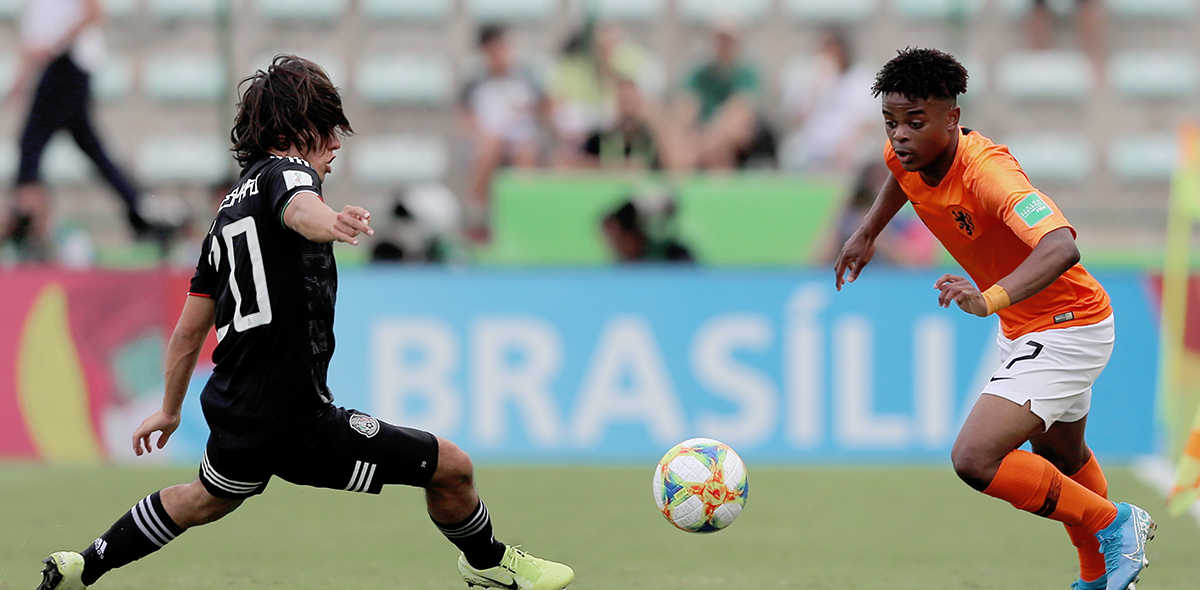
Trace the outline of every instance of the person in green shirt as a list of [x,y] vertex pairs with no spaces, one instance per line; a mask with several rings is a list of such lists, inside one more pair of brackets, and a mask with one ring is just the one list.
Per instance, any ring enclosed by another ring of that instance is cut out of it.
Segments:
[[773,160],[775,138],[758,113],[758,100],[761,82],[757,67],[741,58],[738,28],[732,22],[722,21],[714,25],[712,37],[714,47],[712,59],[695,70],[686,81],[679,117],[684,130],[677,139],[682,147],[690,147],[691,157],[683,159],[683,165],[690,168],[731,169]]

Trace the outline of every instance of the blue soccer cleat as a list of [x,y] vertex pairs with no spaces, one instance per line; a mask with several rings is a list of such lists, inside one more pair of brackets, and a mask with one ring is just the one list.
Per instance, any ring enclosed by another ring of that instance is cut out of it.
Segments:
[[1106,590],[1129,590],[1136,581],[1141,570],[1149,564],[1145,556],[1145,543],[1153,539],[1156,525],[1147,512],[1136,506],[1125,503],[1117,503],[1118,515],[1111,524],[1096,535],[1101,545],[1101,551],[1105,557],[1106,575],[1107,581]]
[[1107,586],[1107,580],[1106,576],[1102,576],[1096,580],[1088,582],[1078,578],[1071,584],[1071,590],[1106,590]]

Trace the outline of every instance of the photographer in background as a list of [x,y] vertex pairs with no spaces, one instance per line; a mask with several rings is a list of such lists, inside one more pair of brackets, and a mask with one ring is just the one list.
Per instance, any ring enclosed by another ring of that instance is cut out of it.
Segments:
[[602,218],[601,227],[605,240],[618,263],[693,263],[694,259],[688,247],[678,240],[674,235],[673,221],[677,208],[675,200],[670,194],[655,194],[657,195],[630,196]]

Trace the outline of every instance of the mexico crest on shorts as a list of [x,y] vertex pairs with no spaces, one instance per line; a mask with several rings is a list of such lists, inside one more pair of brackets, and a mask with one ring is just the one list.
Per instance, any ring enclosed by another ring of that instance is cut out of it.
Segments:
[[977,228],[970,212],[958,206],[950,206],[948,211],[955,225],[956,229],[970,240],[974,240],[978,235]]
[[354,413],[350,415],[349,422],[350,426],[356,431],[366,437],[371,438],[379,432],[380,427],[377,419],[367,414]]

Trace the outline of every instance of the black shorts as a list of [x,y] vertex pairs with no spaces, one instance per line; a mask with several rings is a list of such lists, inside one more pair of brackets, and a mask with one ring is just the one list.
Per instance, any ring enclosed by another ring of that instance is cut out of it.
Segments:
[[430,480],[438,464],[438,442],[436,436],[428,432],[392,425],[361,412],[332,407],[318,417],[301,435],[254,446],[222,444],[222,437],[210,435],[200,468],[200,480],[211,495],[222,498],[241,499],[262,493],[273,475],[293,484],[378,494],[384,485],[402,484],[421,487]]

